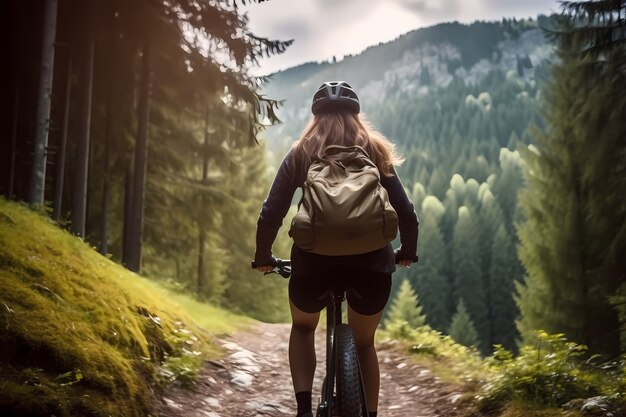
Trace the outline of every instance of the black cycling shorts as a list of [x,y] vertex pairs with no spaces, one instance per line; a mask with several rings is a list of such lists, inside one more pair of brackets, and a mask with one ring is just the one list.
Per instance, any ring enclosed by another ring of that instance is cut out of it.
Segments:
[[316,313],[325,308],[329,300],[329,293],[332,289],[336,294],[346,290],[348,305],[359,314],[372,315],[381,311],[388,301],[391,289],[391,275],[387,274],[368,271],[360,271],[344,268],[333,268],[331,272],[318,272],[304,275],[292,276],[289,283],[289,298],[298,309],[308,313]]

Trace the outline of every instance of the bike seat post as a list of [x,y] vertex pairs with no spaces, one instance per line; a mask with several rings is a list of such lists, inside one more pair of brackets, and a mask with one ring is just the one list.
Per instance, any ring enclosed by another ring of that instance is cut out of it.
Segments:
[[337,294],[333,296],[334,310],[334,322],[335,326],[336,326],[342,323],[342,303],[344,299],[345,296],[342,294]]

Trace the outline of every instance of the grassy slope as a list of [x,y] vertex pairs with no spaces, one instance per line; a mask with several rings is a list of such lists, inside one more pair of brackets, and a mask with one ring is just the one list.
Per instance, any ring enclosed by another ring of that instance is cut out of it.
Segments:
[[0,198],[0,415],[67,416],[148,416],[155,385],[160,381],[169,380],[190,370],[204,356],[216,353],[209,341],[212,334],[232,331],[235,323],[245,323],[245,319],[194,301],[184,296],[171,294],[154,283],[128,271],[96,252],[80,240],[52,224],[50,220],[26,208]]

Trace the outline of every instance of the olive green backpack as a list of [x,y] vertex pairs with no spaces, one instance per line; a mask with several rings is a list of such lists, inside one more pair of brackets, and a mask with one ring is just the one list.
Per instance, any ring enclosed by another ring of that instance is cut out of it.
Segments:
[[387,191],[380,185],[380,173],[364,149],[358,146],[346,147],[333,145],[325,148],[323,158],[311,164],[303,188],[303,195],[298,207],[298,211],[292,221],[289,233],[296,245],[307,251],[323,255],[350,255],[370,252],[385,246],[396,237],[398,224],[397,214],[389,202]]

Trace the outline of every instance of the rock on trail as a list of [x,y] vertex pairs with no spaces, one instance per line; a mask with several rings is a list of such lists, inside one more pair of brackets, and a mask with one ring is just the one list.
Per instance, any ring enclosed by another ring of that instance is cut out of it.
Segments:
[[[248,331],[239,333],[220,341],[227,355],[217,361],[208,361],[200,373],[196,385],[190,390],[174,387],[168,389],[157,407],[158,416],[164,417],[295,417],[295,401],[292,388],[287,354],[290,325],[260,323]],[[381,377],[381,387],[378,413],[379,417],[452,417],[460,415],[456,406],[461,396],[458,389],[443,383],[426,368],[413,364],[390,344],[378,347]],[[316,339],[318,365],[313,390],[313,405],[317,404],[325,366],[325,331],[318,329]]]

